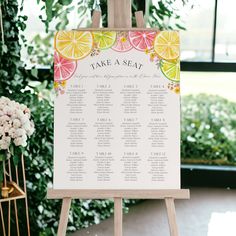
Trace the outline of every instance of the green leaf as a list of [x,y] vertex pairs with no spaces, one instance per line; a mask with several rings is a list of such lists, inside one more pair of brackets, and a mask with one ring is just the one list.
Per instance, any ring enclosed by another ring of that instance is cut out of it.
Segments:
[[32,68],[31,71],[31,75],[36,78],[38,77],[38,69],[34,68]]
[[165,11],[166,9],[166,8],[163,2],[161,1],[159,1],[158,4],[161,11]]
[[72,2],[72,0],[58,0],[58,3],[65,6],[70,5]]
[[54,0],[47,0],[46,2],[45,0],[46,9],[47,21],[50,22],[51,21],[53,17],[53,13],[52,9],[53,3]]
[[185,27],[178,24],[178,23],[174,24],[180,29],[182,30],[186,30],[186,28]]
[[34,47],[32,46],[28,46],[27,51],[28,54],[31,55],[33,51]]

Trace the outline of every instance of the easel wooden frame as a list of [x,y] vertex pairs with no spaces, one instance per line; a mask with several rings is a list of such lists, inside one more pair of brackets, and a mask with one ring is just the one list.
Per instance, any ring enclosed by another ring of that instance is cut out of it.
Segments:
[[[179,236],[176,218],[176,214],[174,200],[177,199],[190,199],[190,191],[187,189],[165,190],[67,190],[59,189],[61,190],[48,189],[47,196],[48,199],[62,199],[62,205],[59,226],[57,236],[65,236],[67,227],[69,212],[71,204],[72,199],[107,199],[111,198],[114,199],[114,236],[123,236],[123,228],[122,226],[123,222],[122,199],[161,199],[165,200],[166,205],[169,224],[170,232],[170,236]],[[122,28],[127,29],[132,27],[131,16],[131,0],[108,0],[108,27],[111,29],[117,30],[117,28]],[[145,28],[145,24],[143,14],[144,13],[140,11],[135,13],[136,20],[138,29]],[[95,10],[93,14],[92,21],[92,28],[99,28],[101,15],[101,12]]]

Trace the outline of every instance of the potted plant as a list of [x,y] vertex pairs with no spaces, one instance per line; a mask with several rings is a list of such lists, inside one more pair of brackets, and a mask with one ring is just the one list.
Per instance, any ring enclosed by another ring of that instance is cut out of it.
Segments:
[[5,165],[6,161],[12,158],[15,165],[17,165],[21,155],[27,145],[28,138],[34,133],[34,124],[31,118],[31,114],[29,108],[23,104],[17,102],[5,97],[0,97],[0,184],[2,196],[3,198],[7,198],[9,194],[14,190],[7,186],[6,175],[6,170]]

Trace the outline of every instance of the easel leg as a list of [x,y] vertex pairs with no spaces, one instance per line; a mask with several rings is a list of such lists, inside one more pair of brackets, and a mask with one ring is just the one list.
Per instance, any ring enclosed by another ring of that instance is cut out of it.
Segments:
[[167,210],[169,225],[170,231],[170,235],[173,236],[179,236],[178,231],[177,223],[176,218],[176,214],[174,200],[173,198],[165,198],[165,201]]
[[3,236],[6,236],[5,222],[4,219],[2,207],[2,205],[0,202],[0,210],[1,218],[2,226]]
[[8,236],[11,236],[11,201],[9,201],[8,204]]
[[122,236],[122,230],[123,216],[122,199],[123,198],[115,198],[114,201],[114,236]]
[[67,225],[68,221],[69,212],[71,204],[71,198],[64,198],[62,202],[62,206],[61,211],[60,220],[59,224],[58,231],[57,235],[60,236],[65,236],[66,234]]

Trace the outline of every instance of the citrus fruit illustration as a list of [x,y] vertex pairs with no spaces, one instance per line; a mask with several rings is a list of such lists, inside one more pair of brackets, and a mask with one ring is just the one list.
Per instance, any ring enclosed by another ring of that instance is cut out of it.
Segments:
[[128,37],[128,33],[126,32],[119,32],[117,36],[117,39],[113,47],[111,48],[114,50],[118,52],[126,52],[132,49],[133,48],[132,45],[131,45]]
[[157,33],[156,31],[130,31],[129,34],[129,39],[132,46],[138,50],[143,51],[148,50],[154,47],[153,46],[154,39]]
[[155,51],[158,55],[160,57],[167,60],[173,60],[178,58],[179,56],[179,33],[175,31],[163,31],[158,34],[157,35],[154,41],[154,49]]
[[116,32],[112,31],[97,31],[93,32],[94,43],[97,48],[100,49],[107,49],[112,47],[116,40]]
[[54,81],[63,81],[69,79],[74,73],[77,67],[77,62],[73,60],[69,60],[60,56],[56,51],[54,54]]
[[179,82],[180,80],[180,61],[178,60],[171,61],[161,60],[160,65],[161,70],[163,74],[164,74],[166,78],[174,82]]
[[76,60],[81,59],[90,54],[93,44],[93,37],[91,33],[86,31],[60,31],[56,34],[55,39],[55,48],[59,54],[65,58],[73,60]]

